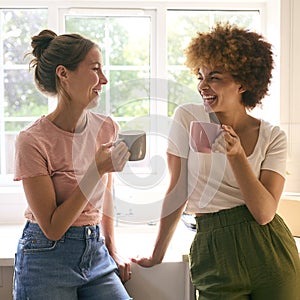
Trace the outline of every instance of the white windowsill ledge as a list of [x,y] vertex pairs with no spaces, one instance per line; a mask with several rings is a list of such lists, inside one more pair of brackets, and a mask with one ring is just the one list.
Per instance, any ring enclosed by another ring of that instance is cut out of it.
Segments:
[[[156,236],[156,226],[142,225],[137,225],[133,226],[124,226],[116,227],[116,235],[117,245],[120,252],[124,257],[147,256],[152,249]],[[13,266],[14,262],[14,254],[16,250],[18,240],[22,233],[23,225],[0,225],[0,240],[4,242],[0,248],[0,267],[5,266]],[[180,222],[171,242],[165,257],[164,262],[174,262],[187,261],[187,253],[193,238],[194,233],[188,229]],[[300,255],[300,237],[295,237],[296,242]]]
[[[118,250],[123,257],[128,257],[129,258],[139,256],[149,256],[156,238],[157,226],[141,225],[122,225],[115,227],[115,236]],[[18,241],[22,233],[24,225],[20,224],[21,225],[0,225],[0,240],[3,242],[0,248],[0,267],[5,266],[13,266],[14,262],[14,257]],[[167,252],[164,261],[169,263],[187,261],[187,254],[194,235],[194,232],[186,228],[184,224],[180,222],[174,235]]]
[[[16,250],[18,240],[22,232],[24,219],[23,215],[26,204],[21,188],[12,187],[8,188],[0,188],[0,198],[5,199],[1,207],[1,212],[3,216],[0,222],[0,239],[2,242],[0,249],[0,266],[12,266],[14,263],[14,254]],[[158,225],[153,226],[147,225],[126,225],[121,223],[115,229],[116,233],[115,236],[117,244],[117,248],[124,257],[146,256],[150,255],[156,238],[156,234],[158,229]],[[186,254],[189,253],[189,248],[194,236],[194,232],[190,230],[181,222],[180,222],[172,239],[165,257],[164,262],[180,262],[186,259]],[[293,215],[291,219],[291,211],[286,212],[289,216],[288,222],[291,227],[298,224],[298,211],[292,207]],[[286,200],[300,201],[300,196],[292,194],[284,194],[280,205],[286,204]],[[293,233],[299,237],[294,237],[300,254],[300,237],[298,231]],[[6,210],[13,208],[14,215],[12,220],[11,214],[6,213]],[[4,218],[7,214],[7,220]],[[18,197],[14,197],[17,193]]]

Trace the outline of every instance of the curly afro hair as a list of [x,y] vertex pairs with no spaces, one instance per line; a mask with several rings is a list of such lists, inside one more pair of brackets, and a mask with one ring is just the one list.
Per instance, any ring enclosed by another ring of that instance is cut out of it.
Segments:
[[262,98],[268,93],[268,89],[272,76],[272,70],[274,66],[272,45],[264,40],[263,36],[259,34],[227,23],[223,25],[219,23],[208,33],[198,32],[196,37],[192,39],[185,51],[186,57],[186,66],[190,68],[193,73],[198,74],[200,68],[203,66],[211,68],[220,68],[226,72],[230,73],[233,78],[243,86],[246,90],[243,94],[242,101],[245,107],[252,110],[257,104],[261,104]]

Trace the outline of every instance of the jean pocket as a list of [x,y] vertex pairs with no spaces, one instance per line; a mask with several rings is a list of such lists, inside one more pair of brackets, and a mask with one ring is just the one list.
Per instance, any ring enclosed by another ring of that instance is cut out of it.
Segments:
[[29,235],[25,237],[24,237],[21,242],[23,245],[23,252],[26,253],[33,253],[51,251],[55,250],[57,246],[58,241],[53,241],[48,239],[44,236],[40,235]]

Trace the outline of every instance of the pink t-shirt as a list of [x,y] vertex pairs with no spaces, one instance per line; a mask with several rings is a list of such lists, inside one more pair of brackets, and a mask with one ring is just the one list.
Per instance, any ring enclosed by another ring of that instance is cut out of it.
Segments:
[[[78,185],[81,179],[94,159],[95,153],[100,145],[116,139],[118,130],[118,125],[109,117],[94,113],[89,111],[87,114],[87,124],[84,130],[80,133],[72,133],[62,130],[56,126],[44,116],[40,118],[27,128],[19,133],[16,141],[15,168],[15,175],[14,180],[21,180],[25,178],[46,175],[51,177],[55,191],[57,205],[60,205],[73,191]],[[101,221],[101,210],[105,188],[107,180],[107,175],[102,177],[90,198],[88,203],[77,220],[74,222],[73,226],[95,225]],[[34,216],[29,206],[25,212],[25,217],[34,222],[36,221]]]

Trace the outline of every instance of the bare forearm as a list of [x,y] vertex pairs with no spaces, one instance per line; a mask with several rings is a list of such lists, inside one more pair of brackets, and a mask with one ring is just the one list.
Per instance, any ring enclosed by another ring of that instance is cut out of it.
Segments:
[[168,247],[182,214],[185,204],[183,204],[178,208],[176,208],[173,212],[169,213],[170,211],[170,207],[165,207],[168,206],[165,201],[162,211],[162,217],[160,221],[158,234],[152,256],[154,263],[157,264],[161,263],[164,257]]
[[168,154],[168,164],[171,177],[170,178],[170,184],[166,193],[162,208],[159,230],[156,241],[152,257],[153,262],[156,264],[162,261],[175,230],[179,221],[185,205],[187,198],[187,160],[170,154]]
[[114,231],[114,217],[112,203],[112,199],[105,199],[104,201],[102,218],[101,225],[101,229],[102,233],[105,238],[105,243],[108,250],[113,257],[115,252],[116,254],[115,236]]
[[153,265],[161,263],[163,259],[183,211],[187,200],[187,160],[171,154],[167,154],[170,177],[170,183],[163,203],[159,227],[157,237],[152,254],[149,258],[133,259],[131,260],[144,267],[152,267]]
[[51,217],[48,230],[52,232],[52,235],[58,235],[55,239],[60,238],[77,219],[78,219],[88,202],[87,195],[82,193],[81,188],[77,187],[69,198],[55,209]]
[[114,222],[112,218],[108,216],[103,216],[102,218],[101,227],[101,231],[103,235],[105,238],[105,244],[108,250],[112,256],[116,251],[115,239],[114,230]]
[[229,161],[242,194],[245,202],[248,208],[258,223],[263,224],[270,222],[273,218],[276,212],[278,201],[268,190],[262,183],[255,175],[245,155],[241,155],[230,158],[229,157]]
[[[91,167],[86,173],[78,185],[67,199],[63,203],[58,206],[56,204],[56,195],[54,194],[54,190],[51,186],[53,181],[49,178],[49,183],[46,181],[32,182],[33,185],[40,185],[41,191],[39,191],[37,195],[37,189],[33,190],[25,182],[25,191],[29,199],[36,198],[42,199],[44,193],[48,195],[52,195],[51,198],[55,200],[47,202],[43,206],[38,209],[34,207],[35,203],[31,203],[33,210],[38,212],[35,216],[42,229],[47,237],[52,240],[58,240],[77,219],[80,215],[87,204],[91,195],[100,179],[98,172]],[[34,193],[34,196],[31,194]]]
[[115,239],[114,230],[114,212],[113,199],[112,192],[113,178],[112,174],[108,174],[108,180],[104,196],[104,198],[102,210],[102,217],[101,226],[102,234],[104,235],[105,239],[105,243],[111,255],[115,255],[113,254],[116,253]]

